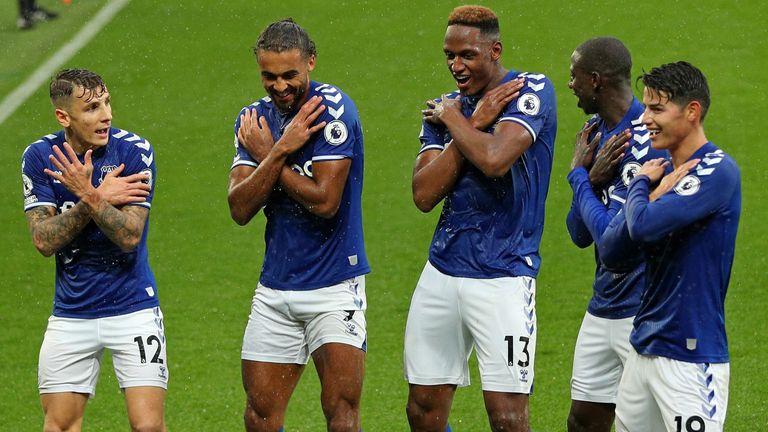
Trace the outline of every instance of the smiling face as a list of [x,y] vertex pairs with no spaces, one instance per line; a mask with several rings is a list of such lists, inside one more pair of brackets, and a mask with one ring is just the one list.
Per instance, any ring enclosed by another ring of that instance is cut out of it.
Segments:
[[645,87],[643,93],[643,102],[646,107],[643,116],[643,122],[649,131],[653,148],[673,151],[691,132],[694,127],[690,117],[695,114],[691,110],[691,103],[685,106],[681,106],[669,99],[668,95],[664,92]]
[[468,96],[483,94],[494,79],[498,70],[498,63],[501,53],[502,47],[500,42],[491,40],[483,36],[479,28],[457,24],[448,26],[446,32],[444,42],[444,51],[448,67],[457,84],[458,89],[462,95]]
[[109,140],[109,131],[112,119],[112,110],[109,91],[104,87],[93,90],[89,90],[79,86],[75,86],[70,97],[66,98],[61,106],[57,106],[55,113],[58,121],[65,128],[66,138],[69,143],[77,153],[82,153],[89,149],[93,149],[105,146]]
[[258,50],[257,59],[261,72],[262,84],[274,103],[280,111],[285,113],[297,109],[305,102],[309,86],[309,73],[315,68],[315,55],[303,56],[299,49],[292,49],[281,52]]
[[594,114],[598,113],[598,106],[595,88],[595,81],[591,73],[580,67],[580,61],[581,55],[576,51],[571,55],[570,68],[570,78],[568,85],[578,100],[577,105],[587,114]]

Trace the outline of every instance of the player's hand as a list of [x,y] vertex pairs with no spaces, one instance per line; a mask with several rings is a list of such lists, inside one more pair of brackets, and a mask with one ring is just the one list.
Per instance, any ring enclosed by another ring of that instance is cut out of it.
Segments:
[[589,136],[596,126],[596,122],[591,124],[585,124],[581,131],[577,133],[574,148],[574,153],[571,165],[571,170],[572,170],[578,167],[589,167],[592,162],[594,151],[598,144],[601,136],[599,131],[592,140],[588,141]]
[[601,187],[609,182],[616,174],[616,170],[623,159],[626,151],[629,145],[628,142],[631,136],[629,129],[627,129],[622,132],[610,137],[597,153],[589,173],[590,184],[594,187]]
[[[313,96],[300,108],[298,112],[285,129],[284,133],[275,146],[287,155],[293,153],[302,147],[310,138],[315,133],[325,128],[326,122],[322,121],[314,125],[313,124],[325,109],[325,107],[322,103],[323,98],[319,96]],[[266,120],[263,125],[266,126]]]
[[145,173],[138,173],[123,177],[118,176],[124,171],[125,165],[122,164],[106,175],[97,189],[106,201],[113,206],[118,207],[131,203],[136,203],[145,202],[150,192],[151,188],[149,175]]
[[237,134],[239,142],[243,145],[248,153],[256,162],[260,162],[264,160],[274,145],[274,143],[271,132],[264,116],[257,118],[257,113],[255,109],[248,109],[240,117],[240,127]]
[[649,199],[652,203],[654,201],[674,188],[677,183],[689,173],[691,169],[695,168],[700,161],[700,159],[692,159],[681,165],[670,173],[663,177],[659,185],[650,194]]
[[442,110],[442,107],[438,101],[434,100],[426,100],[427,109],[422,110],[422,118],[427,121],[434,124],[443,124],[435,114],[436,110]]
[[95,189],[91,183],[93,170],[92,157],[92,150],[87,150],[84,157],[84,163],[81,163],[73,149],[67,142],[63,143],[64,152],[56,145],[53,146],[53,154],[49,155],[49,159],[59,172],[55,172],[47,168],[43,171],[51,177],[60,182],[72,193],[81,199],[86,195],[92,193]]
[[647,176],[652,184],[657,183],[663,176],[667,166],[669,166],[669,161],[663,158],[656,158],[648,161],[644,163],[636,175],[643,175]]
[[511,101],[517,97],[524,84],[524,79],[518,78],[509,81],[492,89],[483,95],[470,118],[470,121],[475,128],[479,130],[484,130],[491,126],[504,109]]

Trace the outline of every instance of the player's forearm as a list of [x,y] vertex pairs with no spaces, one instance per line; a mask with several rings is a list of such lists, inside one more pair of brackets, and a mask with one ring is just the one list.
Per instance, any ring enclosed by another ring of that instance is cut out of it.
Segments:
[[[423,164],[418,163],[414,170],[412,181],[412,193],[414,202],[417,208],[425,213],[431,211],[453,188],[459,175],[465,159],[453,144],[449,143],[443,151],[436,157]],[[425,154],[420,157],[427,157]]]
[[273,154],[268,154],[266,158],[251,172],[247,175],[236,174],[235,170],[242,169],[238,167],[234,168],[232,174],[237,178],[231,178],[230,187],[228,193],[228,202],[232,219],[239,225],[246,225],[266,204],[277,183],[286,158]]
[[104,234],[123,251],[128,252],[134,250],[138,245],[142,237],[146,218],[146,213],[135,213],[136,207],[132,206],[128,206],[118,209],[102,199],[97,201],[86,203],[93,220]]
[[494,135],[476,130],[467,120],[463,119],[446,124],[456,146],[463,156],[488,177],[496,178],[504,176],[525,149],[516,149],[510,153],[506,147],[501,145]]
[[27,221],[33,242],[37,250],[46,257],[50,256],[71,242],[84,228],[90,222],[91,218],[86,205],[81,202],[63,213],[56,215],[53,207],[42,206],[33,208],[26,212]]
[[334,191],[324,185],[320,184],[310,177],[302,175],[294,171],[289,166],[284,166],[281,172],[279,180],[280,185],[283,191],[314,215],[324,218],[331,218],[336,215],[341,201],[341,191]]

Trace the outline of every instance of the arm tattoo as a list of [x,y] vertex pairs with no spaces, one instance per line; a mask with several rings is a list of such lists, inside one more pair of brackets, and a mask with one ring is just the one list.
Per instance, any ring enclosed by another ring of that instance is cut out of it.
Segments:
[[34,243],[40,252],[48,257],[72,241],[91,220],[87,207],[83,203],[79,203],[70,209],[60,214],[56,214],[56,207],[44,206],[35,207],[26,212],[27,223]]
[[138,244],[141,239],[149,209],[139,206],[125,206],[121,209],[116,208],[103,200],[95,210],[92,215],[94,221],[105,235],[123,250],[128,251],[133,250]]

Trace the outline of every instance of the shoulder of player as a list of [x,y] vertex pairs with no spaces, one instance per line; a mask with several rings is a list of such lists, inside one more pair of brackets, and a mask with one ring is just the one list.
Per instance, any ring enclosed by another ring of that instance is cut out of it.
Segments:
[[265,96],[241,108],[239,112],[238,117],[242,114],[247,110],[252,109],[256,109],[260,111],[271,109],[275,106],[269,96]]
[[701,156],[699,162],[695,168],[691,171],[690,175],[694,175],[698,177],[703,181],[711,178],[718,184],[729,179],[740,179],[740,170],[734,159],[721,149],[716,148],[712,151],[708,151]]
[[33,155],[41,155],[41,157],[46,158],[51,154],[51,149],[53,145],[60,145],[64,143],[63,132],[62,130],[57,133],[48,134],[33,142],[26,147],[22,153],[22,158],[26,158]]
[[359,115],[355,104],[351,97],[350,97],[336,86],[325,83],[311,82],[309,96],[321,96],[323,99],[323,105],[325,105],[325,110],[319,119],[329,122],[339,120],[347,123],[354,122],[359,120]]
[[146,139],[135,133],[114,127],[110,129],[110,145],[115,145],[117,148],[129,150],[138,149],[146,152],[151,151],[152,147],[151,143]]
[[550,93],[554,94],[554,87],[550,79],[546,75],[533,72],[513,72],[508,75],[506,80],[510,80],[516,78],[525,78],[525,83],[521,93],[527,93],[531,92],[540,93]]

